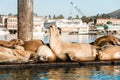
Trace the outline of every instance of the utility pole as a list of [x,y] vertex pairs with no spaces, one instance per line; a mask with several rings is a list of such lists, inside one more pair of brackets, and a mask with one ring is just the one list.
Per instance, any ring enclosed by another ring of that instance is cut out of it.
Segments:
[[23,41],[27,41],[32,39],[33,37],[33,0],[18,0],[18,39],[22,39]]

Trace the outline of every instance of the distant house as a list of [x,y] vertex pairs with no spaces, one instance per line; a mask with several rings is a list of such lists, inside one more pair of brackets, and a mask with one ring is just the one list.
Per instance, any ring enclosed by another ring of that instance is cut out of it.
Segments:
[[6,25],[7,23],[7,29],[10,30],[17,30],[18,26],[17,25],[17,18],[16,17],[18,16],[9,16],[7,19]]
[[6,29],[6,21],[8,16],[6,15],[0,15],[0,27],[5,27]]
[[[18,28],[18,23],[17,25],[18,20],[17,22],[17,16],[14,15],[10,16],[6,16],[2,15],[4,16],[0,16],[0,25],[2,25],[10,31],[10,32],[15,33],[17,32]],[[43,17],[41,16],[34,16],[33,19],[33,28],[38,27],[43,27]]]
[[120,24],[120,19],[110,18],[111,19],[106,19],[100,18],[99,20],[98,18],[96,24],[98,25],[102,25],[108,23],[106,22],[111,22],[113,24]]
[[52,24],[55,25],[55,26],[60,28],[62,33],[66,33],[75,32],[84,33],[88,33],[89,30],[89,26],[85,23],[82,22],[82,20],[78,19],[69,20],[65,19],[56,19],[54,20],[53,18],[52,20],[48,20],[44,22],[44,27],[47,32],[49,30],[46,30],[50,28],[48,27]]
[[[37,30],[35,29],[41,29],[42,32],[43,30],[48,32],[49,30],[50,23],[51,24],[53,24],[61,29],[62,32],[75,32],[84,33],[88,33],[89,29],[89,28],[88,24],[84,23],[83,23],[81,19],[75,19],[71,20],[63,19],[45,19],[44,17],[40,16],[34,16],[33,19],[33,29]],[[12,15],[10,16],[3,16],[0,18],[0,22],[12,33],[16,33],[18,29],[18,23],[17,25],[18,20],[17,22],[17,16],[16,15]]]

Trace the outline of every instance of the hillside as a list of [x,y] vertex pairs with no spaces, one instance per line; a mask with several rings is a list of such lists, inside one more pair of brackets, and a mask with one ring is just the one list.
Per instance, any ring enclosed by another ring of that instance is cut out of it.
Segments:
[[120,18],[120,9],[117,10],[107,14],[110,15],[108,16],[115,18]]

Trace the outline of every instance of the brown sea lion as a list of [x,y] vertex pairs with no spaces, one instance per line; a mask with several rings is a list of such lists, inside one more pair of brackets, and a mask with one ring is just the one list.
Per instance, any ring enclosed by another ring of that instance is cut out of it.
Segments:
[[107,35],[100,37],[96,39],[93,43],[94,46],[96,46],[97,52],[102,51],[111,47],[115,46],[116,45],[120,45],[120,39],[112,35]]
[[69,58],[73,61],[90,61],[95,60],[97,54],[96,52],[96,48],[94,46],[87,43],[74,43],[62,41],[59,36],[59,32],[58,29],[54,28],[56,27],[52,25],[50,27],[50,40],[49,44],[50,42],[50,47],[54,52],[56,54],[57,58],[63,61],[66,61],[69,55]]
[[23,46],[25,51],[31,51],[31,58],[30,58],[32,62],[38,62],[38,57],[37,52],[38,48],[44,44],[42,40],[36,39],[32,39],[34,40],[24,41],[24,44],[21,46]]
[[120,60],[120,46],[114,46],[109,48],[99,52],[98,59],[101,60]]
[[46,45],[43,45],[39,47],[37,51],[37,54],[39,58],[39,61],[48,62],[52,62],[56,60],[56,56],[54,52]]
[[19,50],[17,49],[12,49],[0,46],[0,62],[3,63],[3,62],[10,63],[24,63],[29,62],[30,57],[31,53],[30,51]]
[[11,39],[10,41],[0,40],[0,46],[8,47],[9,48],[14,48],[15,45],[23,45],[25,43],[20,39]]
[[95,40],[93,44],[93,45],[101,47],[105,45],[120,45],[120,39],[112,35],[107,35],[100,37]]
[[23,46],[25,50],[29,51],[36,52],[39,47],[44,44],[42,40],[34,39],[33,40],[25,41],[24,40],[24,44],[21,46]]

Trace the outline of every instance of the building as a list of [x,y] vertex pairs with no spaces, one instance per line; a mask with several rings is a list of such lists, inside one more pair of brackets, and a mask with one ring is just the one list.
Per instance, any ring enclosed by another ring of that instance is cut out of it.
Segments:
[[6,23],[6,28],[12,33],[16,33],[18,28],[17,21],[17,16],[8,16]]
[[[85,23],[83,23],[81,19],[75,19],[71,20],[63,19],[45,19],[44,17],[38,16],[34,16],[33,19],[33,30],[36,31],[41,32],[39,31],[44,31],[48,32],[49,31],[49,27],[52,23],[53,24],[58,27],[60,28],[63,33],[74,32],[84,33],[88,33],[89,29],[89,26]],[[17,22],[17,16],[13,15],[9,16],[5,16],[7,17],[3,16],[1,19],[1,20],[4,25],[10,32],[11,33],[16,33],[18,28],[18,23],[17,25],[18,20]]]
[[56,19],[54,20],[53,18],[52,20],[48,20],[44,22],[44,23],[45,30],[47,30],[51,24],[55,25],[55,26],[60,28],[62,33],[68,33],[73,32],[84,33],[88,33],[89,29],[89,26],[85,23],[82,22],[82,20],[78,19],[69,20],[65,19]]
[[0,27],[5,27],[6,29],[6,25],[7,17],[9,16],[5,15],[0,15]]
[[111,22],[113,24],[120,24],[120,19],[111,18],[109,19],[105,19],[101,18],[103,19],[97,19],[96,25],[97,24],[98,25],[102,25],[108,23],[106,22]]
[[[13,15],[11,16],[1,16],[0,19],[0,25],[2,25],[10,31],[10,33],[16,33],[18,28],[18,23],[17,25],[18,20],[17,22],[17,16]],[[33,28],[37,28],[35,27],[39,28],[37,27],[43,27],[44,18],[41,16],[34,16],[33,19]]]
[[33,19],[33,28],[39,27],[43,27],[44,19],[42,16],[34,16]]

